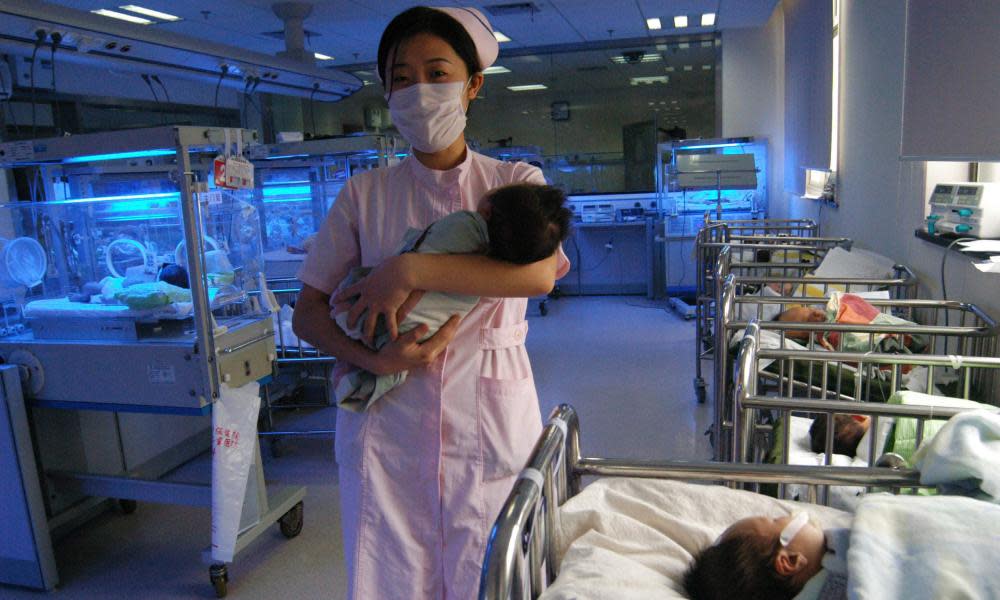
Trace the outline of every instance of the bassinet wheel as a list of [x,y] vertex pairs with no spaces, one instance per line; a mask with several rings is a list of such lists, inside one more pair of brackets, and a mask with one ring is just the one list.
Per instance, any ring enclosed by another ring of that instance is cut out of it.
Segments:
[[228,590],[228,573],[226,564],[214,564],[209,567],[210,579],[217,598],[222,598],[227,596]]
[[290,539],[295,537],[301,533],[304,522],[304,503],[300,501],[291,509],[282,516],[279,520],[280,531],[285,537]]
[[694,381],[694,388],[696,396],[697,402],[700,404],[704,404],[706,401],[706,385],[704,379],[700,378],[696,378]]

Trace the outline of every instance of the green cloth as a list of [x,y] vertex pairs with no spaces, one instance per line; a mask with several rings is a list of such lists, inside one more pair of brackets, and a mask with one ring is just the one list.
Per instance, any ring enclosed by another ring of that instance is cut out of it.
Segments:
[[[916,448],[917,443],[918,419],[900,417],[895,419],[894,427],[886,443],[885,451],[899,454],[909,465]],[[916,406],[938,406],[975,409],[980,408],[992,409],[992,407],[974,401],[951,397],[931,395],[909,391],[901,391],[894,394],[889,400],[889,404],[896,404]],[[934,419],[925,421],[923,440],[931,440],[948,420]]]
[[163,281],[157,281],[136,284],[123,288],[115,293],[115,299],[134,310],[147,310],[159,308],[169,305],[175,302],[188,302],[192,300],[190,291],[170,284]]

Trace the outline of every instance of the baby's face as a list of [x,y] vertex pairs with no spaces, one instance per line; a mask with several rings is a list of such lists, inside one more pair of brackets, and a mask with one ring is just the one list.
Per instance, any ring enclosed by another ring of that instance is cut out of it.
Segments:
[[[825,553],[825,535],[820,527],[811,520],[795,535],[786,548],[790,552],[802,553],[808,561],[804,571],[801,575],[803,581],[807,580],[818,572],[821,568],[822,558]],[[730,526],[722,535],[722,539],[734,534],[753,535],[764,537],[770,540],[776,540],[787,525],[793,519],[792,515],[773,518],[760,516],[743,519]]]

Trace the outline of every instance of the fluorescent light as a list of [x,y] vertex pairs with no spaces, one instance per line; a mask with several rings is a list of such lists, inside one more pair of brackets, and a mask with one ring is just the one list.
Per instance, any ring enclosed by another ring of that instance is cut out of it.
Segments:
[[638,57],[626,59],[625,55],[616,55],[611,58],[612,61],[617,64],[633,64],[637,62],[646,63],[661,61],[662,57],[659,53],[645,53]]
[[158,11],[135,5],[119,6],[120,9],[150,17],[163,21],[172,22],[181,20],[180,17],[170,14]]
[[143,25],[149,25],[154,24],[152,20],[105,9],[99,9],[90,11],[94,14],[125,21]]
[[636,86],[641,84],[648,85],[656,83],[660,83],[665,84],[669,82],[669,77],[664,75],[665,76],[655,76],[633,77],[630,80],[630,85]]
[[686,50],[690,48],[690,43],[688,42],[681,42],[677,45],[679,49]]
[[716,17],[716,13],[705,13],[701,15],[701,26],[706,27],[711,27],[715,25]]
[[711,65],[706,64],[701,66],[701,69],[707,71],[712,69]]
[[543,84],[528,84],[522,85],[507,86],[507,89],[514,92],[527,91],[542,90],[547,89],[547,86]]
[[658,30],[662,28],[661,22],[659,18],[647,18],[646,20],[647,28],[651,30]]
[[494,31],[493,34],[498,43],[510,42],[512,40],[507,36],[499,31]]
[[675,67],[671,66],[667,66],[666,68],[665,66],[665,71],[669,72],[673,72],[675,71]]
[[493,65],[483,70],[483,74],[486,75],[494,74],[511,73],[510,69],[500,65]]
[[674,17],[674,24],[675,28],[684,28],[688,26],[688,17],[685,15],[679,15]]
[[67,164],[74,163],[83,163],[110,160],[151,157],[173,155],[177,151],[173,149],[156,149],[150,150],[103,154],[83,156],[78,156],[65,159],[63,162]]
[[691,71],[693,70],[693,66],[691,65],[684,65],[683,68],[684,71]]
[[333,57],[318,52],[314,52],[314,56],[316,59],[325,61],[328,60],[333,60]]

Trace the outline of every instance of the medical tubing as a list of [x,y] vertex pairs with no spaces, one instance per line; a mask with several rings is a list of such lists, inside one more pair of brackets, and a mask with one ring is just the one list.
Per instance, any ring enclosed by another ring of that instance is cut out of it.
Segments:
[[58,32],[53,32],[50,37],[51,43],[51,47],[50,60],[52,72],[51,87],[54,96],[52,105],[53,109],[53,123],[55,130],[57,136],[61,135],[60,130],[61,117],[58,99],[54,97],[57,95],[56,64],[55,54],[58,47],[62,40],[62,35]]
[[[967,241],[972,241],[976,238],[965,237],[954,239],[947,247],[943,254],[941,262],[940,274],[942,291],[942,300],[946,303],[948,299],[947,296],[945,276],[945,266],[948,253],[956,244]],[[949,327],[949,315],[948,308],[944,306],[945,326]]]

